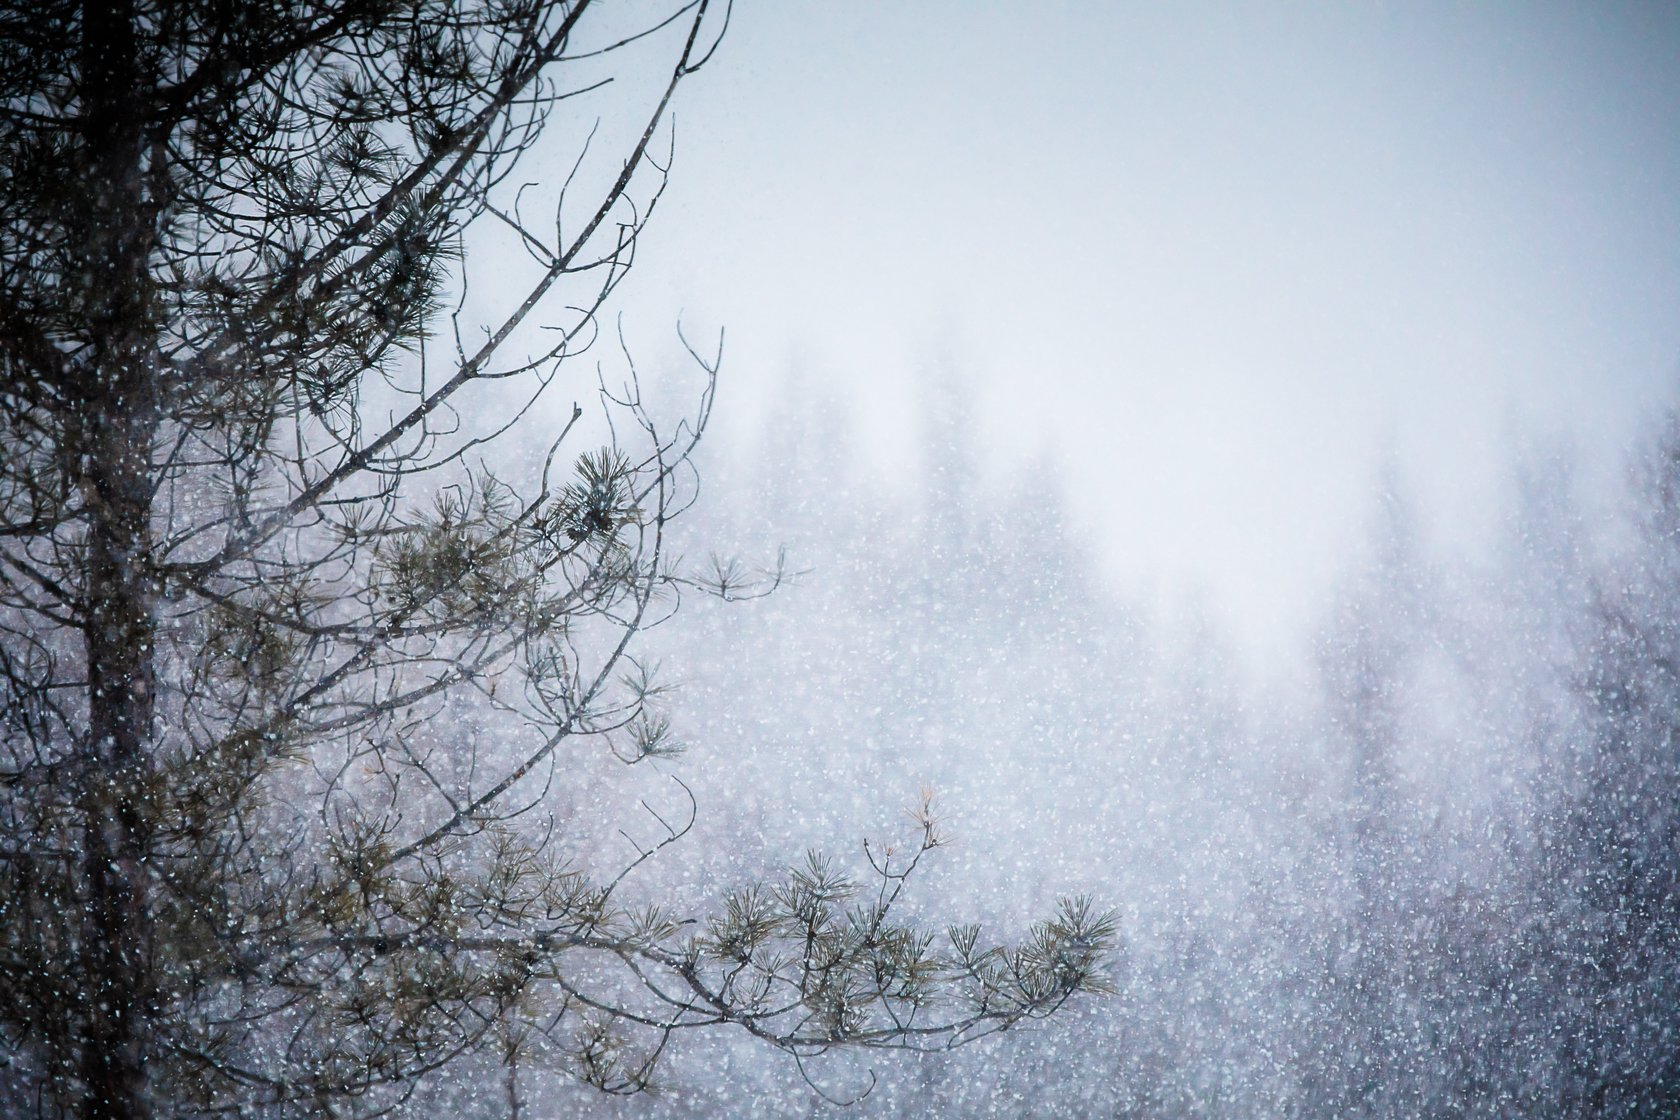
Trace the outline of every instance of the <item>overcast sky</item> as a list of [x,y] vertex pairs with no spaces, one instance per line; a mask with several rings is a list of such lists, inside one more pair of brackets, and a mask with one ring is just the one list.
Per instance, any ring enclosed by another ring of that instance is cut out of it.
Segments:
[[1607,456],[1680,385],[1680,6],[1669,4],[1120,4],[740,1],[723,51],[679,102],[676,172],[622,305],[644,337],[673,321],[729,330],[717,437],[745,443],[768,400],[796,365],[846,403],[875,465],[909,465],[916,370],[944,366],[962,390],[999,465],[1031,462],[1049,450],[1065,475],[1072,507],[1118,588],[1201,599],[1251,650],[1296,640],[1369,514],[1380,462],[1394,458],[1415,488],[1437,541],[1475,541],[1497,510],[1498,484],[1516,432],[1533,429]]

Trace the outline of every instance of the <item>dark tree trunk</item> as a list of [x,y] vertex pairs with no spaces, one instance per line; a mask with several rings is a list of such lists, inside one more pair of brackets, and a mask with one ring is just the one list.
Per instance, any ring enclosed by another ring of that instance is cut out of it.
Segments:
[[82,103],[92,200],[81,242],[90,351],[77,390],[76,455],[87,519],[83,615],[89,698],[87,737],[81,752],[80,810],[83,815],[85,893],[81,942],[86,1028],[79,1059],[85,1117],[131,1118],[147,1116],[145,1023],[152,981],[149,958],[148,837],[143,804],[154,716],[152,582],[149,566],[152,487],[150,451],[157,423],[157,370],[149,324],[148,265],[154,233],[147,211],[143,177],[145,97],[136,47],[133,4],[124,0],[94,1],[83,6]]

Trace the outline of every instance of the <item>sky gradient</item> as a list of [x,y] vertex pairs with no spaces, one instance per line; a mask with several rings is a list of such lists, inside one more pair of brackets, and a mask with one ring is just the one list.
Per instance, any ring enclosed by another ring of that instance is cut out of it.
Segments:
[[1427,535],[1439,546],[1474,546],[1498,514],[1513,446],[1523,440],[1572,444],[1602,470],[1676,388],[1680,356],[1680,9],[1665,5],[1449,5],[773,3],[741,2],[717,65],[686,89],[678,111],[677,169],[622,304],[637,336],[667,339],[671,320],[729,333],[717,438],[748,443],[793,369],[836,401],[864,436],[870,465],[913,486],[929,369],[974,419],[997,473],[1049,461],[1063,478],[1076,519],[1119,590],[1205,609],[1255,652],[1297,640],[1368,522],[1385,462],[1416,493]]

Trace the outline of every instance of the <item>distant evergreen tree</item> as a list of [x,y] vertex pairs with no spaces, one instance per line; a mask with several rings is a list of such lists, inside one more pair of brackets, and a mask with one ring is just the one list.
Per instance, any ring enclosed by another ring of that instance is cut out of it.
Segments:
[[1588,620],[1591,628],[1579,679],[1586,727],[1554,757],[1542,823],[1542,854],[1534,900],[1544,935],[1540,966],[1551,991],[1549,1033],[1563,1041],[1554,1088],[1563,1113],[1572,1116],[1653,1116],[1680,1113],[1680,871],[1680,421],[1671,421],[1638,477],[1642,487],[1635,548],[1603,578]]

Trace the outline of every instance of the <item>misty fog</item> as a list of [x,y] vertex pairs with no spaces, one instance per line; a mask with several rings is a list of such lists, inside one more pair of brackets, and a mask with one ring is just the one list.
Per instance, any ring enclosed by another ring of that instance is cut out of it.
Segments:
[[[1569,454],[1537,447],[1505,464],[1510,503],[1475,558],[1425,550],[1406,472],[1393,466],[1367,479],[1364,539],[1323,593],[1288,688],[1259,685],[1219,628],[1189,611],[1167,618],[1105,590],[1091,544],[1070,528],[1055,470],[1041,463],[982,484],[982,446],[959,404],[923,414],[913,477],[872,478],[827,389],[793,377],[768,411],[762,440],[749,448],[714,449],[705,469],[712,500],[687,528],[685,541],[768,562],[784,546],[800,576],[764,601],[688,605],[648,647],[674,682],[687,754],[666,767],[693,787],[701,808],[693,842],[662,854],[640,887],[652,898],[703,898],[778,866],[807,844],[861,863],[863,845],[904,837],[919,789],[932,788],[952,839],[915,890],[914,905],[1014,932],[1065,893],[1087,892],[1122,917],[1115,997],[1090,1000],[1051,1022],[933,1057],[836,1056],[806,1062],[817,1086],[869,1116],[1659,1115],[1680,1104],[1679,718],[1680,426],[1655,421],[1626,454],[1618,501],[1579,494]],[[581,1089],[563,1107],[603,1115],[802,1115],[831,1109],[781,1060],[744,1038],[679,1043],[653,1101],[606,1102]],[[670,802],[666,777],[644,774],[631,790],[616,773],[600,789],[630,835],[602,839],[609,853],[651,822],[635,801]],[[934,372],[919,389],[935,398],[951,386]]]
[[[1680,9],[1651,5],[1444,6],[801,4],[617,8],[573,43],[570,7],[489,8],[513,45],[554,19],[553,42],[440,84],[555,123],[467,133],[414,131],[389,159],[483,160],[435,237],[397,204],[432,175],[365,170],[367,199],[321,176],[298,203],[291,162],[332,161],[345,118],[314,119],[279,157],[250,121],[252,176],[195,201],[258,261],[283,239],[239,209],[263,185],[323,253],[309,317],[245,299],[242,258],[183,218],[165,252],[135,234],[135,276],[175,271],[118,323],[175,359],[210,337],[190,411],[139,410],[99,362],[113,319],[70,309],[39,352],[96,373],[63,394],[8,389],[8,533],[52,578],[9,559],[4,688],[19,693],[7,771],[17,989],[51,996],[5,1026],[0,1092],[102,1115],[97,1068],[120,1068],[141,1116],[184,1085],[204,1113],[515,1116],[1635,1117],[1680,1115]],[[116,695],[78,656],[121,653],[136,763],[103,770],[79,719]],[[70,528],[111,508],[76,466],[83,429],[100,431],[100,478],[132,490],[132,542],[90,551]],[[334,81],[302,37],[266,97],[307,119]],[[793,901],[783,871],[829,860],[866,886]],[[65,284],[104,293],[91,270],[21,269],[51,320]],[[86,769],[89,794],[60,821],[58,760]],[[78,198],[37,184],[49,244]],[[122,592],[55,615],[91,572]],[[393,53],[344,46],[371,87]],[[81,982],[77,955],[98,957],[115,1004]],[[210,16],[181,22],[215,58],[224,38]],[[84,142],[75,121],[42,133],[48,155]],[[103,883],[154,880],[175,911]],[[133,848],[77,847],[118,823]],[[106,903],[131,953],[89,922]],[[118,598],[136,621],[123,631],[96,617]],[[69,885],[59,896],[30,876],[51,862]],[[234,362],[247,329],[279,339]],[[99,426],[145,413],[131,442]],[[226,323],[192,326],[202,294]]]
[[[638,330],[657,340],[657,314],[728,325],[730,359],[690,547],[768,564],[783,546],[800,578],[761,603],[697,605],[655,638],[678,695],[703,840],[665,865],[660,887],[715,891],[815,845],[842,855],[902,833],[921,787],[936,791],[953,837],[916,893],[929,909],[1017,929],[1062,893],[1089,892],[1123,919],[1117,994],[1040,1028],[935,1059],[812,1062],[818,1085],[870,1116],[1658,1115],[1680,1108],[1680,675],[1680,436],[1670,420],[1679,355],[1675,24],[1657,8],[1390,9],[1292,15],[1261,8],[1013,12],[927,5],[872,21],[808,9],[746,13],[732,45],[743,61],[696,98],[693,156],[635,306]],[[714,1042],[678,1057],[655,1115],[798,1115],[827,1106],[795,1075],[749,1045]]]
[[[902,835],[921,788],[935,791],[952,837],[915,893],[929,911],[1017,930],[1062,894],[1086,892],[1122,917],[1117,992],[1036,1029],[934,1058],[835,1057],[809,1064],[816,1085],[866,1115],[1318,1116],[1656,1115],[1680,1108],[1680,675],[1680,484],[1675,392],[1677,27],[1654,9],[1373,10],[1291,16],[1261,9],[1023,13],[928,5],[871,21],[810,9],[744,13],[731,44],[741,62],[697,95],[671,215],[631,298],[635,329],[657,352],[660,316],[727,325],[730,357],[688,547],[768,565],[783,547],[800,578],[759,603],[693,605],[654,637],[690,750],[674,767],[700,798],[696,842],[651,872],[652,889],[705,897],[815,846],[862,863],[861,845]],[[605,1115],[800,1115],[830,1107],[772,1055],[715,1039],[677,1054],[658,1102],[567,1102]],[[664,779],[648,777],[631,793],[610,785],[627,822]]]

